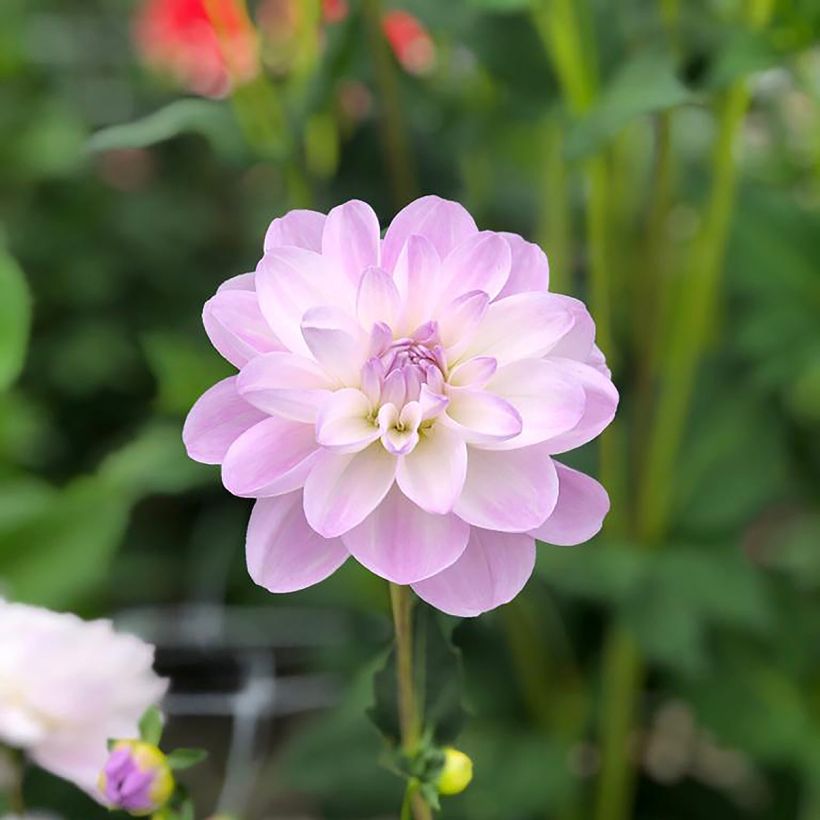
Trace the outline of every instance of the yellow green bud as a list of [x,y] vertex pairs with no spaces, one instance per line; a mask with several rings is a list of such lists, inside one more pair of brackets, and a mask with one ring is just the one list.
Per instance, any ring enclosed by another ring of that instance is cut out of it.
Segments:
[[463,791],[471,782],[473,775],[473,763],[470,757],[461,751],[452,747],[445,747],[444,752],[444,763],[437,782],[438,792],[443,795],[455,795]]

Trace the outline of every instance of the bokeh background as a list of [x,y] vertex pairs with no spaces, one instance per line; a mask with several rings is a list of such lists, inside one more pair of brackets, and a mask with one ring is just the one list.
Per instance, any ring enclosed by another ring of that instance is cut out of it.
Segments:
[[[476,761],[476,781],[463,795],[444,801],[444,820],[813,819],[820,817],[820,10],[813,0],[555,0],[259,0],[210,0],[193,46],[174,34],[187,17],[157,24],[170,0],[1,0],[0,28],[0,585],[8,598],[109,618],[159,644],[159,671],[171,676],[169,743],[210,749],[210,760],[187,777],[203,817],[219,809],[247,819],[354,820],[396,817],[402,783],[377,765],[381,741],[366,719],[372,673],[389,638],[387,587],[352,562],[316,589],[276,598],[255,587],[244,572],[243,539],[249,504],[221,489],[218,471],[188,462],[179,439],[183,416],[202,390],[229,372],[200,327],[201,306],[223,279],[254,268],[268,221],[293,207],[328,208],[352,196],[370,201],[384,222],[417,193],[435,193],[463,201],[484,228],[516,231],[543,244],[551,260],[552,288],[589,300],[623,400],[617,424],[574,461],[605,482],[614,504],[603,535],[575,550],[541,547],[535,576],[516,602],[453,631],[464,658],[471,719],[460,744]],[[32,769],[25,780],[28,803],[80,820],[108,816],[64,784]]]

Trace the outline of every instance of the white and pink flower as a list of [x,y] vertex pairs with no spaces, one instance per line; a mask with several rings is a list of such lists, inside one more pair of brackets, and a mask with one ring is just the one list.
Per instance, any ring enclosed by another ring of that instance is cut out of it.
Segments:
[[591,440],[612,421],[619,398],[594,337],[594,323],[581,301],[548,292],[548,262],[540,248],[513,234],[480,231],[463,206],[429,195],[410,204],[393,219],[382,240],[376,214],[364,202],[350,201],[329,212],[294,211],[270,224],[257,270],[227,281],[205,305],[203,320],[212,343],[240,372],[207,390],[190,412],[182,435],[191,458],[222,466],[222,482],[234,495],[257,498],[247,532],[247,563],[253,580],[273,592],[293,591],[323,581],[351,556],[376,574],[395,583],[411,586],[420,597],[445,612],[471,617],[509,601],[521,590],[534,568],[536,539],[559,545],[583,543],[599,530],[610,503],[598,482],[552,459]]
[[107,739],[114,737],[137,737],[139,720],[145,711],[164,696],[168,683],[153,672],[154,647],[131,635],[115,632],[109,620],[84,621],[73,615],[0,600],[0,744],[23,750],[36,764],[82,788],[100,801],[97,785],[99,774],[108,757]]

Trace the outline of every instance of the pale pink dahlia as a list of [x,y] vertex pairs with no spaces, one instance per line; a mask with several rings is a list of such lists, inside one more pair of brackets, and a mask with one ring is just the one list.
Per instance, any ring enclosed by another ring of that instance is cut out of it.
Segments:
[[599,530],[609,505],[606,492],[595,480],[552,459],[596,437],[613,418],[619,398],[594,337],[594,324],[581,301],[548,292],[548,262],[542,250],[514,234],[480,231],[462,206],[430,195],[411,203],[395,217],[381,240],[377,216],[365,202],[351,201],[325,214],[296,210],[272,222],[256,272],[231,279],[204,305],[204,325],[213,344],[240,372],[209,389],[190,411],[183,435],[189,455],[200,462],[221,464],[224,486],[235,495],[257,498],[247,532],[247,564],[253,580],[273,592],[295,591],[325,579],[350,556],[392,583],[410,584],[420,597],[447,613],[471,617],[507,602],[521,590],[534,568],[536,539],[559,545],[583,543]]

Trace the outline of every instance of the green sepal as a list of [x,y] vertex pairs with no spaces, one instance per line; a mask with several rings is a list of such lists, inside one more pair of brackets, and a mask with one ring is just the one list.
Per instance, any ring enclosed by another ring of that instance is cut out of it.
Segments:
[[139,722],[140,739],[145,742],[155,746],[159,746],[162,736],[164,727],[164,719],[162,713],[156,706],[152,706],[143,714]]
[[193,748],[178,748],[167,754],[167,760],[169,767],[173,770],[181,770],[189,768],[201,762],[207,758],[208,754],[206,750]]

